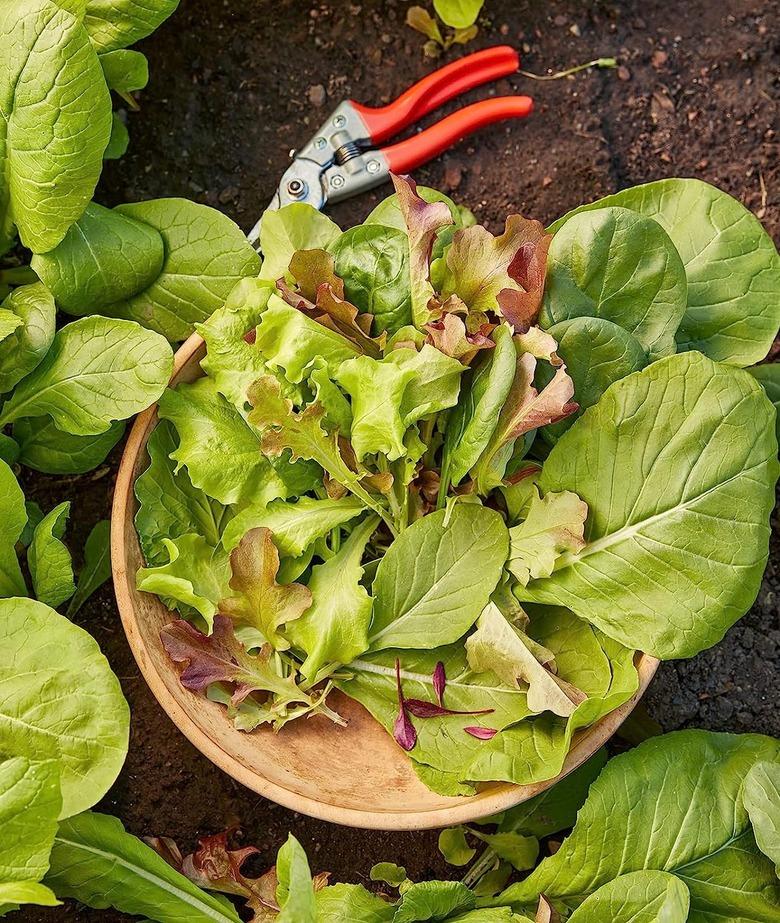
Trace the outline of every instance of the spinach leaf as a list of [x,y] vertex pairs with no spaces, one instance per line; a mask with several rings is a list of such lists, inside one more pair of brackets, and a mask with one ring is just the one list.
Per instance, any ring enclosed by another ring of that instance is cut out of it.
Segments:
[[476,907],[476,897],[462,882],[448,881],[427,881],[413,884],[403,891],[393,917],[393,923],[416,923],[416,921],[442,921],[455,918]]
[[20,540],[28,518],[24,495],[9,465],[0,459],[0,597],[27,596],[27,591],[16,553],[16,543]]
[[307,203],[292,203],[277,210],[267,211],[263,215],[260,234],[260,246],[264,256],[260,274],[260,278],[274,282],[288,273],[290,261],[295,252],[300,250],[327,249],[341,234],[339,227],[325,215]]
[[185,468],[176,468],[170,458],[177,446],[175,431],[167,421],[161,421],[152,432],[147,447],[150,459],[149,467],[136,479],[135,491],[139,506],[135,521],[146,563],[152,565],[161,564],[169,558],[162,540],[169,537],[174,540],[190,533],[199,534],[213,550],[219,545],[225,525],[230,521],[231,513],[224,506],[193,487]]
[[297,839],[289,833],[287,840],[278,852],[276,865],[278,881],[277,890],[277,900],[281,909],[276,919],[276,923],[317,923],[317,913],[314,889],[306,855]]
[[104,160],[120,159],[126,152],[129,145],[129,132],[124,122],[116,112],[114,112],[112,118],[111,136],[103,155]]
[[[773,920],[780,897],[780,889],[771,864],[756,848],[747,813],[738,798],[744,777],[757,761],[778,759],[778,742],[759,735],[738,736],[697,731],[681,731],[650,740],[630,752],[614,758],[592,786],[572,832],[555,855],[545,859],[527,879],[511,886],[495,900],[497,904],[525,903],[542,894],[571,908],[612,880],[632,872],[659,870],[674,875],[690,890],[691,920],[732,919]],[[707,825],[689,826],[692,817],[707,817]]]
[[65,501],[57,506],[47,514],[35,528],[32,540],[27,553],[27,560],[36,596],[38,600],[52,607],[58,606],[72,596],[75,591],[73,568],[70,553],[62,541],[70,509],[70,501]]
[[409,249],[407,235],[400,229],[384,227],[378,224],[365,224],[345,231],[329,247],[334,257],[336,274],[344,281],[346,298],[362,312],[374,315],[374,332],[386,330],[391,333],[412,322],[409,271]]
[[171,373],[172,359],[170,348],[162,337],[131,322],[90,316],[71,323],[59,330],[46,357],[17,387],[0,412],[0,426],[23,418],[50,414],[58,428],[74,435],[97,435],[109,429],[113,421],[126,418],[146,408],[160,396]]
[[606,918],[612,923],[685,923],[688,919],[690,895],[684,882],[667,872],[656,870],[642,870],[623,875],[603,885],[586,899],[569,919],[571,923],[602,923]]
[[774,486],[778,472],[771,408],[757,383],[747,373],[720,365],[695,352],[665,358],[611,386],[596,406],[587,411],[558,442],[545,463],[539,483],[542,492],[572,490],[589,505],[583,550],[558,557],[552,574],[515,590],[521,599],[564,604],[625,645],[635,646],[664,658],[690,656],[718,641],[729,626],[747,611],[758,590],[767,555],[768,517],[774,506]]
[[35,903],[53,907],[57,902],[53,893],[38,883],[48,869],[50,853],[62,804],[59,788],[59,772],[56,760],[33,761],[21,755],[7,759],[0,759],[0,823],[4,832],[0,848],[0,914],[12,908],[6,904]]
[[743,802],[750,819],[757,844],[762,853],[772,861],[780,879],[780,760],[773,762],[758,762],[750,770],[745,779],[742,795]]
[[510,329],[502,324],[493,333],[494,349],[485,352],[478,364],[473,368],[463,389],[460,399],[448,418],[443,454],[442,471],[448,473],[452,485],[456,487],[475,464],[486,447],[498,423],[498,416],[508,396],[515,375],[516,353]]
[[679,350],[700,350],[711,359],[741,366],[748,366],[763,359],[775,338],[780,320],[777,293],[780,282],[780,258],[770,237],[752,213],[725,192],[697,179],[667,179],[630,188],[586,206],[581,206],[557,221],[551,229],[556,231],[578,212],[612,206],[625,207],[655,220],[666,230],[679,253],[685,267],[688,285],[687,308],[676,336]]
[[129,297],[117,301],[107,310],[113,315],[131,319],[161,333],[171,341],[185,339],[192,331],[195,323],[205,321],[216,309],[221,308],[234,285],[243,278],[257,275],[260,264],[259,258],[238,226],[225,215],[207,206],[176,198],[166,198],[118,206],[116,212],[151,227],[162,236],[165,258],[160,275],[144,289]]
[[360,582],[364,572],[361,561],[366,545],[378,524],[378,517],[369,516],[357,525],[338,551],[325,562],[314,567],[307,585],[312,597],[311,607],[299,618],[289,624],[286,632],[293,644],[304,651],[307,656],[301,667],[302,675],[311,681],[326,664],[341,664],[348,663],[368,648],[368,630],[371,619],[373,600]]
[[84,562],[83,567],[79,574],[75,593],[71,600],[66,613],[67,617],[71,618],[76,615],[87,599],[111,577],[110,540],[110,521],[101,519],[91,530],[86,540],[84,548]]
[[145,88],[149,79],[148,59],[141,52],[123,49],[119,49],[99,54],[99,59],[108,88],[120,95],[132,108],[137,108],[132,92]]
[[[541,434],[545,440],[553,444],[587,408],[596,404],[608,386],[647,365],[646,353],[636,337],[611,321],[596,317],[581,316],[562,321],[551,326],[548,331],[558,343],[557,352],[565,364],[567,372],[574,384],[574,393],[580,409],[565,419],[542,428]],[[551,381],[555,371],[553,367],[543,363],[537,366],[537,381],[544,387]]]
[[177,8],[179,0],[144,0],[143,4],[135,0],[86,0],[85,25],[94,46],[102,53],[131,45],[150,34],[162,24]]
[[368,891],[361,885],[337,884],[315,891],[317,918],[318,923],[392,923],[394,912],[393,905]]
[[547,275],[540,324],[546,328],[574,317],[598,317],[613,322],[634,336],[652,360],[676,353],[675,335],[686,309],[687,285],[685,269],[678,253],[668,234],[658,222],[626,208],[611,207],[585,211],[570,217],[555,234],[549,251]]
[[114,421],[105,432],[89,436],[73,435],[58,429],[50,416],[23,418],[13,424],[14,439],[19,445],[19,463],[35,470],[49,474],[81,474],[91,471],[104,462],[108,455],[125,433],[125,421]]
[[44,285],[38,283],[17,288],[2,302],[2,310],[12,312],[22,321],[12,334],[0,343],[0,395],[9,392],[42,361],[52,344],[55,334],[56,311],[53,298]]
[[0,254],[9,248],[15,225],[24,245],[35,252],[45,252],[58,245],[72,223],[80,217],[93,194],[102,166],[102,157],[111,133],[111,100],[97,56],[82,22],[80,4],[64,4],[49,0],[9,0],[0,13],[0,43],[8,55],[0,76],[0,170],[5,179],[0,190]]
[[753,376],[762,386],[775,409],[776,415],[776,434],[780,442],[780,363],[770,363],[756,366],[748,370]]
[[508,532],[499,514],[478,504],[455,504],[448,517],[444,510],[425,516],[399,535],[380,562],[373,587],[375,600],[370,639],[372,649],[432,647],[450,643],[461,637],[476,620],[497,583],[508,551]]
[[139,839],[126,832],[118,819],[97,813],[85,812],[60,824],[51,854],[51,865],[44,882],[60,897],[75,899],[88,906],[100,909],[111,907],[123,912],[148,917],[160,923],[240,923],[240,918],[234,908],[224,897],[206,893],[173,868],[150,847]]
[[149,286],[159,277],[165,258],[165,248],[162,236],[155,228],[144,222],[103,207],[93,202],[70,228],[58,246],[46,253],[33,256],[31,265],[53,295],[60,309],[75,316],[100,312],[112,303],[129,299]]
[[89,634],[41,602],[19,598],[0,600],[0,736],[5,750],[32,759],[59,757],[62,800],[61,817],[69,817],[90,807],[102,797],[114,781],[125,759],[129,734],[129,710],[118,681],[94,640]]
[[484,4],[484,0],[434,0],[434,8],[438,16],[448,25],[456,29],[466,29],[474,24]]

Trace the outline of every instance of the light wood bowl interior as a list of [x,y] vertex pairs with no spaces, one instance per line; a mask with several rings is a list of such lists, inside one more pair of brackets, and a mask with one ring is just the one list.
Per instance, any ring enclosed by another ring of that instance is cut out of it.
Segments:
[[[347,728],[338,727],[322,716],[295,722],[278,733],[262,728],[248,734],[234,729],[223,707],[184,689],[179,682],[179,672],[162,647],[158,632],[175,617],[155,596],[137,591],[134,577],[143,560],[133,520],[137,508],[133,483],[149,462],[145,446],[158,417],[155,406],[138,417],[132,429],[121,462],[114,497],[111,542],[113,576],[120,614],[132,652],[151,690],[172,721],[205,756],[246,787],[290,809],[325,820],[355,827],[395,830],[433,828],[471,821],[514,806],[552,785],[557,779],[526,787],[499,782],[485,785],[473,797],[447,798],[429,791],[415,774],[406,755],[361,705],[335,692],[333,706],[349,720]],[[593,726],[577,734],[560,778],[581,764],[612,736],[646,689],[657,668],[657,659],[638,653],[639,690],[634,698]],[[205,350],[203,340],[194,334],[177,352],[172,384],[197,379]]]

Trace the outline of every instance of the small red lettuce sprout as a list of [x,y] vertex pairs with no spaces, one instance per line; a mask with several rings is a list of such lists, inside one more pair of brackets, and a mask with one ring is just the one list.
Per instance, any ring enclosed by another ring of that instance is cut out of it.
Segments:
[[400,674],[400,661],[396,659],[395,667],[396,669],[396,679],[399,711],[393,729],[393,734],[394,738],[401,748],[408,752],[413,749],[417,741],[417,736],[416,731],[408,715],[402,689]]
[[437,704],[416,699],[405,699],[405,708],[407,712],[418,718],[428,718],[455,715],[476,715],[489,714],[495,712],[492,708],[477,710],[460,711],[449,709]]
[[483,726],[469,726],[464,728],[464,731],[473,737],[483,740],[490,740],[499,732],[495,729]]
[[433,685],[438,704],[443,707],[443,696],[446,684],[446,674],[444,662],[440,661],[437,663],[433,673]]

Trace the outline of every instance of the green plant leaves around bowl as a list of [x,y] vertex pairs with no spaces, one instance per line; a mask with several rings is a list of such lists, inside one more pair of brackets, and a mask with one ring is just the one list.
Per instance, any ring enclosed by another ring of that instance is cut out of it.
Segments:
[[231,290],[242,278],[258,274],[260,259],[238,227],[228,217],[211,208],[181,199],[160,199],[107,209],[92,203],[55,250],[34,257],[32,265],[54,295],[59,307],[72,314],[101,313],[134,320],[172,340],[182,340],[192,332],[195,323],[204,321],[216,310],[222,307]]
[[679,253],[687,277],[687,306],[675,338],[680,350],[698,350],[715,360],[741,366],[752,365],[765,357],[777,332],[780,316],[777,293],[780,282],[780,260],[773,242],[758,220],[738,201],[719,189],[696,179],[667,179],[630,188],[574,210],[555,222],[550,229],[557,233],[576,215],[598,209],[617,207],[629,209],[655,221],[663,227]]
[[117,679],[91,636],[42,603],[29,599],[16,598],[0,600],[0,725],[4,752],[33,759],[58,759],[62,800],[61,817],[68,817],[90,807],[109,789],[123,764],[128,745],[129,711]]
[[[570,919],[601,920],[605,917],[592,915],[594,906],[612,906],[621,899],[638,904],[669,906],[672,920],[685,920],[685,889],[690,897],[690,920],[730,919],[773,920],[780,897],[780,886],[772,863],[759,850],[740,794],[745,778],[757,762],[778,762],[778,741],[758,735],[730,735],[686,730],[648,741],[628,753],[614,758],[592,786],[572,832],[555,855],[545,859],[525,881],[512,885],[492,902],[526,907],[542,894],[568,911],[580,906]],[[707,825],[689,826],[691,817],[707,817]],[[663,876],[648,876],[653,871],[675,876],[677,886]],[[621,881],[621,877],[642,873],[649,877]],[[637,919],[657,920],[666,918],[649,915]]]
[[516,590],[520,598],[550,603],[564,603],[617,640],[664,658],[690,656],[719,640],[730,625],[748,609],[756,595],[766,561],[768,520],[773,505],[777,467],[773,409],[762,390],[749,374],[718,364],[695,352],[665,358],[611,386],[596,406],[587,411],[558,442],[544,464],[539,484],[543,492],[571,490],[589,505],[584,547],[579,553],[560,556],[551,575]]

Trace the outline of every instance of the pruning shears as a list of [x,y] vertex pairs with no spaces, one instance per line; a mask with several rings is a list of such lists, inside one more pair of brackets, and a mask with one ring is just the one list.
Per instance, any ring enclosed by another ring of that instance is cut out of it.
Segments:
[[[339,202],[386,182],[390,173],[406,174],[435,157],[468,135],[494,122],[529,116],[534,106],[529,96],[494,97],[466,106],[417,134],[385,147],[377,147],[445,103],[478,86],[515,73],[521,64],[517,52],[509,46],[496,46],[466,56],[427,75],[386,106],[373,108],[348,99],[340,103],[307,144],[296,153],[266,211],[296,202],[308,203],[321,211],[328,202]],[[257,247],[262,217],[249,234],[250,241]]]

